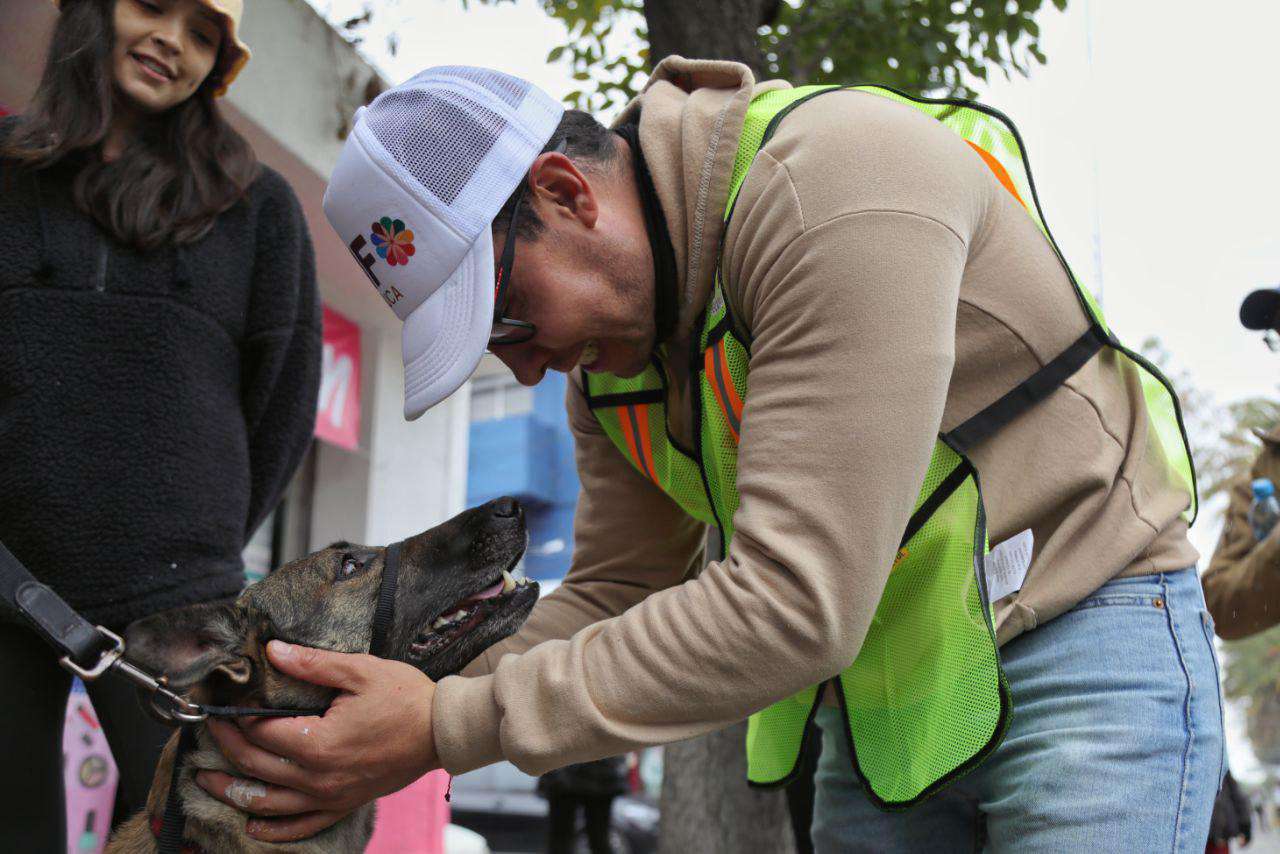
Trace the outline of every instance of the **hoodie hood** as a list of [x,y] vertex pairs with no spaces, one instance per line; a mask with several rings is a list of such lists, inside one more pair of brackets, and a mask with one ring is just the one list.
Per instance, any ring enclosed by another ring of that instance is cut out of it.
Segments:
[[640,140],[667,225],[676,261],[679,303],[674,337],[686,339],[711,291],[723,230],[723,216],[739,140],[750,101],[758,93],[790,86],[785,81],[771,81],[757,85],[750,68],[740,63],[717,60],[692,60],[673,55],[660,62],[640,94],[622,111],[613,126],[638,122]]

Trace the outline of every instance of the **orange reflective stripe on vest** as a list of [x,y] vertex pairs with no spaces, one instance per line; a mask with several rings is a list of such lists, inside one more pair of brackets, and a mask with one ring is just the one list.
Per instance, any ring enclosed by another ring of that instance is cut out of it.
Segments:
[[743,404],[728,369],[725,351],[725,340],[722,336],[713,346],[706,348],[704,355],[706,375],[712,378],[712,388],[717,401],[725,416],[727,424],[735,443],[739,442]]
[[1026,204],[1018,192],[1011,177],[1005,167],[990,153],[970,140],[965,141],[975,150],[1001,183],[1025,209]]
[[630,453],[637,465],[646,476],[661,488],[661,484],[656,476],[653,461],[648,419],[648,407],[643,405],[629,405],[617,407],[618,419]]

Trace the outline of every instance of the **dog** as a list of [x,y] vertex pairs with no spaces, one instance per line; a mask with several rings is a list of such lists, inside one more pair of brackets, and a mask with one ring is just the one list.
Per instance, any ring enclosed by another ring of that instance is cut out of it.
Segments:
[[[270,639],[355,654],[369,651],[386,549],[339,542],[281,568],[249,587],[233,602],[206,603],[160,613],[135,622],[126,631],[126,658],[154,673],[164,672],[170,686],[197,703],[288,709],[326,707],[335,690],[297,681],[272,668],[264,652]],[[528,545],[523,513],[515,499],[502,498],[471,510],[402,542],[394,621],[388,635],[385,657],[413,664],[435,681],[456,672],[487,647],[513,633],[527,617],[538,596],[537,582],[516,581],[510,573]],[[235,772],[203,725],[198,725],[197,748],[186,756],[176,778],[185,815],[185,843],[208,854],[259,852],[310,854],[363,852],[373,831],[374,804],[366,805],[315,836],[296,843],[270,845],[245,835],[245,815],[208,795],[192,779],[199,768]],[[159,848],[153,825],[163,813],[173,773],[178,737],[176,732],[164,748],[144,811],[126,821],[111,838],[105,854],[154,854]]]

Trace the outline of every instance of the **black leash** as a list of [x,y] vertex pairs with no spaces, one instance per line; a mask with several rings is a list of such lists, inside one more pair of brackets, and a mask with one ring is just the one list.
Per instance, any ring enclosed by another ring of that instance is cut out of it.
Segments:
[[[168,688],[164,676],[158,677],[124,659],[125,645],[122,638],[104,627],[90,624],[49,587],[36,580],[19,560],[0,541],[0,618],[27,624],[61,654],[60,665],[89,683],[109,672],[120,675],[148,693],[152,708],[165,722],[182,728],[158,840],[160,854],[181,854],[186,820],[178,791],[179,773],[186,755],[196,747],[195,725],[211,718],[321,716],[325,708],[276,709],[255,707],[205,705],[195,703]],[[371,654],[383,657],[394,618],[401,545],[397,542],[387,548],[377,607],[372,625]]]

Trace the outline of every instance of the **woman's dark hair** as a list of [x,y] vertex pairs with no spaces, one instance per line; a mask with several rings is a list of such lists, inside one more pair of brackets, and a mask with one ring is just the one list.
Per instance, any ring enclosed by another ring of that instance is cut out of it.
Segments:
[[65,0],[48,52],[45,68],[31,105],[0,147],[0,157],[32,170],[45,169],[66,161],[76,166],[73,194],[76,207],[120,240],[146,251],[166,243],[189,244],[207,235],[217,217],[242,198],[259,171],[256,156],[247,141],[224,120],[212,96],[218,82],[216,69],[186,101],[159,115],[146,117],[118,160],[104,162],[100,154],[116,108],[116,91],[111,60],[114,40],[112,0]]
[[[543,150],[545,154],[565,142],[564,154],[581,167],[600,169],[606,168],[619,158],[613,139],[614,134],[584,110],[566,110]],[[534,208],[526,202],[522,207],[521,214],[515,225],[517,237],[528,240],[536,239],[544,227]],[[528,179],[526,174],[509,197],[493,221],[493,229],[505,233],[510,224],[518,194]]]

